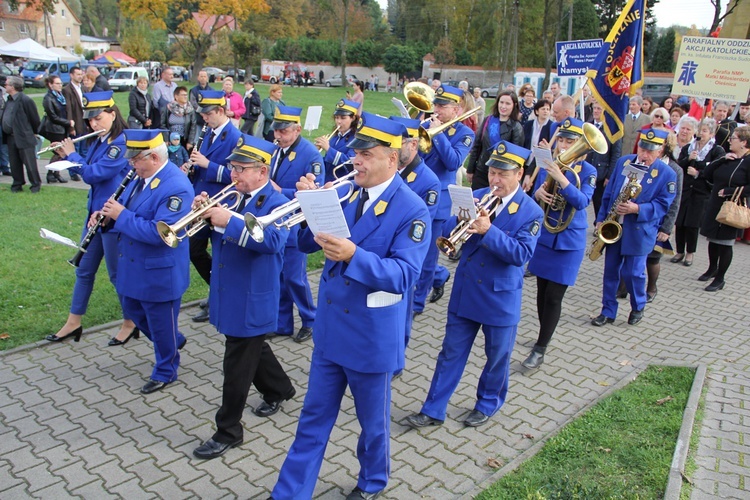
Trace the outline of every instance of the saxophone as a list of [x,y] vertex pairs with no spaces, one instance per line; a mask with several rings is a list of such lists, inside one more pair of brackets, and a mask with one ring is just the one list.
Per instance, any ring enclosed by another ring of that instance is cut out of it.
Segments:
[[589,253],[589,258],[593,261],[597,260],[602,254],[605,245],[618,242],[622,235],[622,227],[618,220],[617,208],[620,204],[636,198],[640,194],[642,187],[639,182],[635,173],[628,175],[628,183],[612,204],[607,216],[599,228],[594,234],[595,238],[591,246]]

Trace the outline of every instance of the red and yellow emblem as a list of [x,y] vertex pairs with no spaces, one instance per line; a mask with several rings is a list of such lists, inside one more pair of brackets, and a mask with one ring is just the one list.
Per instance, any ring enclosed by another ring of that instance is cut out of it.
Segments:
[[631,84],[632,72],[634,64],[634,47],[628,46],[613,62],[606,77],[607,85],[611,88],[613,93],[621,96],[626,94],[630,88]]

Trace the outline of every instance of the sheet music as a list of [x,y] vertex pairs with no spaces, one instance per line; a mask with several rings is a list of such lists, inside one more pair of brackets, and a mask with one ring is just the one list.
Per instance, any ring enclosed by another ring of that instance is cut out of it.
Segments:
[[536,159],[537,166],[547,170],[546,162],[548,161],[554,163],[552,155],[551,149],[534,146],[532,148],[533,154]]
[[320,189],[301,191],[296,192],[296,196],[307,223],[311,231],[316,235],[321,232],[342,238],[346,238],[350,237],[350,233],[336,190],[332,188],[330,189]]
[[304,126],[304,130],[308,131],[308,133],[319,128],[321,115],[322,115],[322,106],[310,106],[308,107]]
[[77,243],[69,238],[63,236],[49,230],[40,227],[40,236],[45,239],[49,240],[56,243],[78,249],[79,247]]
[[390,306],[396,304],[401,301],[403,297],[402,294],[395,294],[387,292],[382,291],[379,291],[368,294],[366,299],[368,308],[380,308]]
[[465,187],[456,185],[449,185],[448,188],[452,203],[451,215],[455,215],[461,220],[472,220],[478,217],[476,210],[476,203],[474,200],[473,190],[469,187]]
[[47,171],[59,172],[68,169],[72,167],[78,167],[82,164],[72,162],[68,160],[62,160],[50,163],[46,166]]
[[406,118],[410,118],[409,114],[403,102],[399,99],[395,97],[394,96],[391,100],[391,101],[396,108],[397,108],[399,112],[401,117]]

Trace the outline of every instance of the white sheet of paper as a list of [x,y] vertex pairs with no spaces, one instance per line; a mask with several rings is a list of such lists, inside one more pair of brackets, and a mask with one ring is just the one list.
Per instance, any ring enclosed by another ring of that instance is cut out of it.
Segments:
[[396,304],[402,300],[403,296],[402,294],[397,294],[381,291],[377,291],[367,295],[366,299],[368,308],[380,308],[390,306]]
[[40,236],[53,242],[63,245],[78,249],[79,248],[77,243],[69,238],[63,236],[49,230],[40,227]]
[[542,148],[535,145],[532,149],[534,157],[536,158],[536,164],[542,168],[547,169],[545,161],[554,162],[551,151],[550,149]]
[[319,128],[320,123],[320,119],[322,115],[322,106],[308,106],[304,127],[304,130],[310,132],[315,130]]
[[68,168],[81,166],[81,163],[74,163],[68,160],[60,160],[46,165],[46,169],[49,171],[57,172],[69,169]]
[[477,218],[476,206],[472,189],[470,187],[466,187],[455,185],[449,185],[448,188],[452,203],[452,207],[451,214],[459,217],[459,219],[471,220]]
[[324,233],[343,238],[349,238],[350,232],[337,193],[335,189],[314,189],[316,190],[298,191],[296,196],[307,223],[313,234]]
[[408,118],[410,118],[408,111],[405,106],[403,102],[399,99],[395,97],[394,96],[391,100],[391,101],[396,108],[397,108],[399,112],[401,117]]

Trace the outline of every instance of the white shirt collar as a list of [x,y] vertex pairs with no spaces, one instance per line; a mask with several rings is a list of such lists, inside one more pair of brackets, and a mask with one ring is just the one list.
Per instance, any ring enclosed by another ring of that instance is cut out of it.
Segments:
[[397,174],[394,174],[391,178],[380,184],[370,188],[367,188],[368,195],[369,197],[368,201],[364,203],[363,214],[369,207],[369,206],[379,199],[395,178]]
[[506,196],[502,198],[502,205],[499,211],[498,210],[498,214],[504,210],[509,204],[517,192],[520,187],[520,183],[513,192]]
[[214,129],[213,129],[212,133],[213,133],[215,137],[218,137],[226,126],[230,121],[227,117],[227,120],[221,125]]
[[155,178],[162,169],[167,165],[168,161],[167,159],[161,166],[153,175],[145,179],[144,180],[144,190],[148,187],[150,188],[151,181]]

